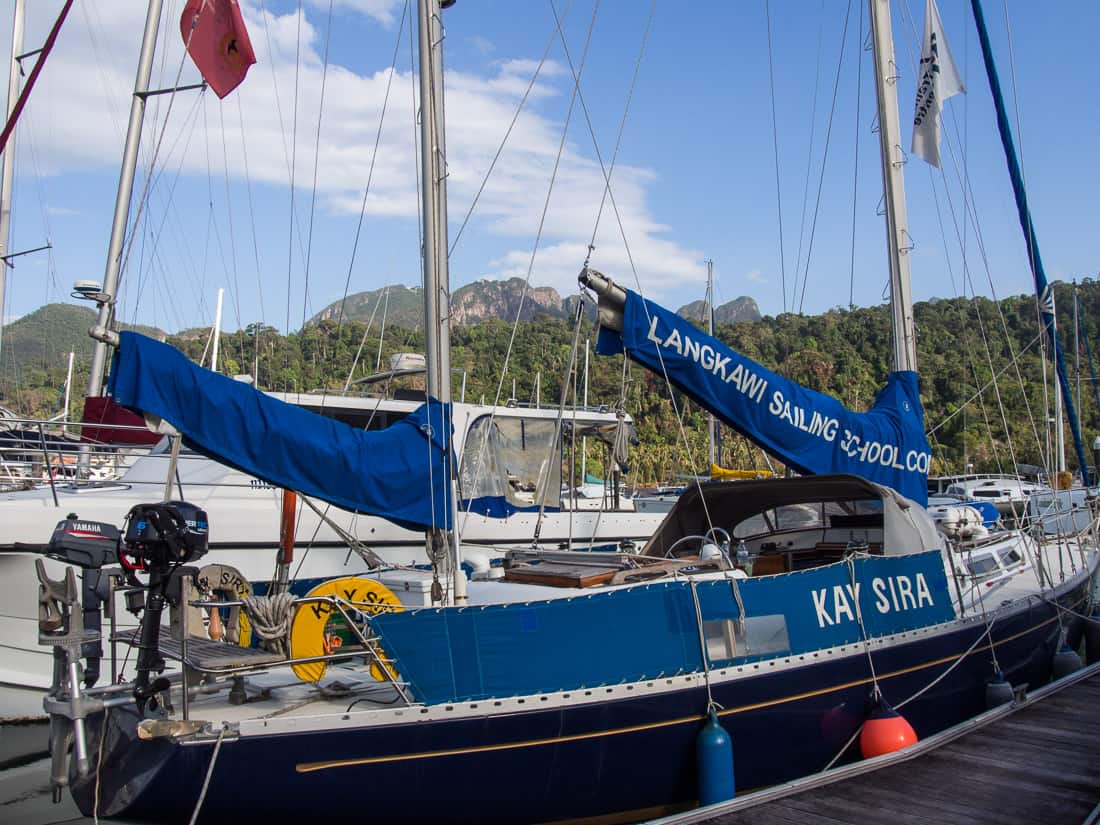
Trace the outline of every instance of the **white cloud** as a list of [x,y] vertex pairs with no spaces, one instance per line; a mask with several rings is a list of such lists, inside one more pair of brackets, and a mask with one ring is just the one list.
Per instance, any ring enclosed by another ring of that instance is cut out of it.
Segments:
[[[398,12],[404,4],[404,0],[335,0],[334,10],[341,10],[345,9],[359,12],[387,26],[392,26],[399,18]],[[326,14],[332,0],[309,0],[310,5],[323,10]]]
[[475,50],[484,55],[492,54],[495,50],[495,46],[491,41],[484,37],[477,35],[468,40]]
[[[380,67],[363,74],[344,66],[330,65],[325,76],[321,59],[328,2],[310,0],[307,19],[264,11],[252,0],[242,4],[258,61],[239,90],[220,103],[211,92],[151,97],[146,117],[144,151],[162,136],[154,204],[167,202],[178,170],[189,177],[221,179],[224,163],[231,176],[242,177],[246,161],[251,182],[288,187],[291,155],[295,156],[294,180],[307,203],[314,173],[314,145],[318,145],[317,186],[319,207],[337,215],[358,215],[369,174],[368,215],[416,220],[418,207],[415,150],[412,140],[414,78],[408,69]],[[561,122],[550,111],[567,100],[572,79],[561,65],[547,62],[479,200],[471,236],[480,231],[484,245],[494,248],[474,277],[525,276],[555,162],[557,173],[531,281],[573,293],[604,192],[603,176],[579,114],[558,162]],[[130,0],[103,0],[83,7],[43,75],[35,112],[20,139],[34,142],[44,170],[51,174],[114,168],[119,162],[145,9]],[[473,199],[538,65],[534,60],[519,58],[496,61],[488,75],[451,70],[447,76],[448,189],[452,221],[457,223]],[[630,248],[629,257],[610,200],[604,206],[592,264],[629,286],[635,286],[630,260],[638,267],[643,289],[652,296],[706,277],[700,251],[681,248],[651,212],[646,197],[656,178],[652,170],[622,164],[613,171],[613,191]],[[156,87],[170,86],[182,64],[182,83],[197,82],[199,73],[183,55],[177,7],[166,8],[163,26],[169,33],[158,46]],[[397,25],[398,0],[337,0],[335,8],[356,11],[385,26]],[[391,90],[377,157],[370,163],[388,85]],[[298,90],[296,138],[293,122],[295,86]],[[324,111],[318,135],[323,80]],[[80,128],[57,127],[60,121]],[[170,104],[171,121],[163,124]]]

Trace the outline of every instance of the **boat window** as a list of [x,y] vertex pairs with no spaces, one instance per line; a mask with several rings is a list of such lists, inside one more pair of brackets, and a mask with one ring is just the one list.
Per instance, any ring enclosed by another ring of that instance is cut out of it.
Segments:
[[713,665],[745,656],[757,656],[789,652],[790,646],[786,618],[783,614],[747,617],[743,634],[740,629],[740,623],[731,619],[704,621],[704,633],[708,658]]
[[1021,562],[1021,556],[1017,549],[1012,548],[1000,551],[1000,557],[1003,564],[1008,565],[1012,565]]
[[822,528],[883,527],[883,510],[881,500],[877,499],[832,501],[791,504],[773,508],[745,519],[732,528],[731,533],[735,539],[761,536],[777,532]]
[[463,499],[504,496],[511,505],[523,508],[545,504],[550,507],[559,507],[562,474],[560,445],[555,445],[555,421],[548,419],[531,419],[482,416],[469,429],[462,455],[460,481]]
[[403,411],[386,410],[369,408],[361,409],[354,409],[325,406],[316,408],[305,407],[310,411],[328,418],[333,418],[357,429],[372,431],[381,430],[406,417],[409,414]]
[[800,503],[780,506],[746,519],[734,526],[732,533],[735,538],[745,538],[773,532],[825,526],[822,506],[820,503],[804,504]]
[[980,576],[998,570],[999,566],[995,558],[991,555],[987,555],[976,558],[971,558],[968,563],[968,567],[973,575]]

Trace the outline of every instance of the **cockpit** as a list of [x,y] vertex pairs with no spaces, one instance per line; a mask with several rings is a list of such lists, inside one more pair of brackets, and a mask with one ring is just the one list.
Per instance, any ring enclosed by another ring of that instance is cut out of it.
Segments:
[[714,482],[690,486],[644,548],[645,556],[683,560],[697,556],[704,560],[723,558],[726,563],[754,576],[793,572],[836,562],[853,552],[875,555],[914,553],[942,546],[934,524],[923,509],[887,488],[854,476],[837,475],[727,482]]

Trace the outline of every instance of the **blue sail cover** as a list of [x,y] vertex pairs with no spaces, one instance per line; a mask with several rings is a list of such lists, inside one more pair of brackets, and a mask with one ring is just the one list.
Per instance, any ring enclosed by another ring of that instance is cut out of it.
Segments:
[[451,431],[449,406],[433,400],[382,431],[364,431],[270,397],[245,384],[200,367],[173,347],[133,332],[121,332],[108,390],[117,402],[138,412],[155,414],[175,427],[193,450],[280,487],[294,490],[349,510],[383,517],[408,529],[451,528],[447,457]]
[[927,504],[927,476],[932,453],[926,437],[917,374],[911,371],[892,372],[868,413],[854,413],[834,398],[787,380],[703,332],[675,314],[627,290],[622,334],[601,326],[596,353],[608,355],[622,352],[661,376],[666,371],[670,382],[727,424],[799,472],[806,474],[851,473],[884,485],[923,505]]

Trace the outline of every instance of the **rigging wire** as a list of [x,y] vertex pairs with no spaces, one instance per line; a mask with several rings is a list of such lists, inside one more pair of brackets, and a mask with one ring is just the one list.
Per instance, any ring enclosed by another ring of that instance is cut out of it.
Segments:
[[243,327],[241,314],[240,293],[233,214],[230,180],[227,141],[224,114],[224,107],[218,106],[219,122],[222,144],[223,177],[225,185],[225,201],[229,238],[229,249],[232,273],[232,283],[231,296],[233,303],[236,322],[239,329]]
[[825,175],[831,142],[832,129],[835,115],[842,67],[849,26],[851,7],[852,0],[848,1],[844,23],[830,109],[826,132],[825,145],[821,163],[817,192],[806,253],[805,267],[802,279],[802,289],[798,309],[799,315],[803,312],[806,290],[808,283],[810,265],[816,233],[816,228],[819,215]]
[[289,199],[287,269],[287,295],[285,325],[288,336],[290,332],[291,292],[293,265],[294,228],[296,221],[295,201],[296,197],[296,164],[299,90],[301,59],[301,26],[304,15],[302,5],[302,0],[298,0],[295,51],[295,62],[289,175],[290,195]]
[[[337,322],[338,329],[343,325],[345,314],[345,306],[350,288],[350,284],[355,264],[375,168],[378,157],[384,123],[389,104],[393,80],[397,73],[396,68],[402,37],[409,8],[409,2],[404,4],[391,60],[387,81],[373,147],[357,225],[352,245],[342,297],[339,302],[339,312]],[[415,132],[416,105],[412,106]],[[417,184],[419,196],[419,164],[417,164]],[[411,39],[414,28],[410,23],[409,34]],[[415,75],[411,72],[411,76],[415,85]]]
[[[865,38],[864,33],[864,5],[860,3],[859,17],[856,35],[857,41],[861,46],[856,55],[856,104],[854,122],[854,149],[849,272],[849,293],[848,310],[850,314],[855,309],[854,298],[858,193],[860,177],[860,141],[862,126],[862,69],[864,61],[861,52],[869,52],[871,33],[869,29]],[[849,408],[855,408],[859,395],[859,387],[854,375],[855,363],[853,359],[847,363],[850,370],[847,382],[849,392],[847,402]],[[862,344],[862,334],[858,336]]]
[[348,393],[355,370],[357,366],[368,337],[374,319],[382,300],[383,290],[376,299],[374,308],[365,327],[359,346],[353,361],[343,388],[344,393]]
[[[795,263],[794,281],[791,285],[790,310],[794,311],[794,299],[797,288],[798,273],[801,268],[802,254],[805,237],[806,223],[806,214],[808,205],[814,142],[816,132],[818,99],[819,95],[824,33],[825,7],[824,0],[822,1],[819,11],[818,45],[815,66],[814,91],[810,119],[810,133],[807,154],[806,170],[804,176],[804,187],[799,228],[799,239]],[[787,298],[784,294],[784,310],[787,311]]]
[[[944,112],[954,132],[948,131],[945,143],[956,178],[964,194],[964,207],[963,230],[959,229],[959,222],[953,199],[945,177],[944,190],[957,241],[964,254],[962,297],[977,295],[966,261],[967,218],[973,227],[975,240],[985,272],[987,281],[1000,322],[1005,343],[1011,353],[1013,346],[1005,315],[998,298],[975,205],[976,200],[965,160],[967,143],[959,128],[957,115],[954,109]],[[985,347],[987,364],[993,379],[992,386],[995,394],[1013,466],[1017,464],[1015,446],[1008,426],[1004,403],[996,377],[1005,371],[994,371],[992,345],[986,332],[978,303],[970,300]],[[1017,355],[1010,362],[1009,366],[1014,367],[1018,385],[1040,454],[1044,451],[1030,406]],[[907,41],[910,65],[916,73],[918,63],[913,43],[918,42],[916,22],[907,4],[903,6],[903,15],[908,24],[909,36]],[[993,454],[999,466],[1000,458],[987,420],[987,432],[993,447]],[[939,210],[938,193],[932,176],[935,207]],[[952,284],[956,291],[956,296],[960,294],[952,274]],[[956,152],[955,142],[962,148]],[[964,160],[960,166],[960,154]]]
[[[587,33],[579,71],[573,71],[574,82],[565,120],[562,128],[551,176],[543,202],[540,218],[528,263],[524,284],[516,310],[493,404],[494,409],[499,404],[519,325],[530,287],[530,283],[546,220],[572,117],[580,91],[579,83],[587,56],[599,6],[598,1],[594,6]],[[572,66],[562,29],[563,17],[559,17],[553,0],[550,4],[555,18],[556,32],[560,34],[567,58]],[[482,467],[483,453],[488,444],[486,438],[474,466],[478,468]],[[470,516],[472,498],[463,512],[463,525]],[[488,427],[492,428],[495,417],[495,410],[489,416]]]
[[[977,200],[965,162],[966,152],[956,153],[952,138],[961,145],[966,146],[965,136],[960,136],[957,114],[953,110],[949,115],[954,133],[948,132],[947,149],[964,195],[964,234],[960,235],[953,201],[949,190],[944,188],[955,225],[956,236],[965,252],[967,218],[974,229],[975,239],[993,301],[993,305],[997,312],[1005,345],[1011,353],[1013,349],[1013,339],[994,282],[976,208]],[[1037,450],[1043,464],[1048,464],[1049,448],[1045,447],[1035,422],[1035,417],[1019,363],[1019,359],[1013,359],[1011,364],[1014,368],[1016,381]],[[1010,430],[999,383],[994,383],[993,387],[1013,466],[1017,465],[1015,444]],[[987,352],[987,361],[992,375],[992,347],[980,314],[980,307],[971,300]],[[967,265],[964,269],[965,284],[971,296],[977,296],[977,291],[970,277],[970,269]],[[1000,463],[996,442],[992,442],[993,451]],[[964,165],[960,169],[958,153],[964,156]],[[1045,344],[1041,342],[1041,351],[1045,349]],[[1045,355],[1041,357],[1045,366]],[[1044,378],[1044,392],[1047,385]],[[989,435],[992,440],[992,432],[990,428]]]
[[[312,260],[312,246],[315,214],[320,147],[329,61],[334,0],[330,0],[329,4],[322,69],[314,153],[313,174],[307,233],[302,309],[302,327],[305,328],[309,305],[309,284]],[[336,335],[339,340],[340,327],[338,326]]]
[[779,238],[779,247],[781,274],[781,285],[783,313],[787,312],[787,280],[785,260],[785,244],[783,230],[784,223],[783,218],[780,176],[779,150],[774,68],[773,46],[770,7],[770,0],[765,0],[765,8],[771,111],[772,123],[773,150],[775,173],[776,197],[778,218],[777,222]]
[[[855,255],[856,245],[858,190],[860,166],[859,162],[861,129],[862,83],[862,71],[863,61],[861,55],[857,54],[856,65],[856,96],[853,173],[851,228],[849,288],[849,297],[848,306],[850,312],[854,307]],[[864,29],[863,5],[861,2],[857,32],[857,41],[866,44],[863,33]],[[866,52],[866,46],[862,49]]]
[[[501,141],[483,177],[476,193],[461,222],[449,249],[448,255],[452,256],[460,239],[479,201],[500,157],[504,150],[514,127],[544,66],[558,34],[556,29],[550,35],[542,55],[532,75]],[[572,4],[571,0],[563,12],[562,19],[567,16]]]
[[[177,187],[183,177],[183,165],[198,125],[198,115],[202,101],[201,96],[195,96],[190,112],[185,116],[175,142],[166,154],[164,164],[172,156],[186,134],[186,139],[178,156],[178,162],[166,195],[162,182],[165,172],[157,171],[149,196],[151,201],[156,195],[164,198],[160,222],[152,233],[151,256],[159,258],[162,245],[160,239],[166,230],[180,232],[178,221],[169,219],[178,217],[172,206]],[[199,292],[197,285],[197,276],[189,238],[180,234],[176,241],[180,250],[175,259],[177,269],[180,261],[186,262],[189,278],[194,286],[192,293],[197,294],[200,307],[205,306],[205,295]],[[144,279],[138,277],[133,310],[136,317],[144,287]],[[161,272],[166,272],[170,269],[161,261]],[[168,302],[173,311],[179,309],[174,302]]]
[[126,271],[133,244],[133,235],[138,231],[143,213],[149,201],[151,188],[156,176],[157,164],[167,131],[168,124],[177,94],[175,89],[179,86],[187,54],[187,49],[194,32],[193,27],[189,32],[180,60],[165,109],[163,122],[153,146],[152,154],[148,161],[147,170],[140,195],[137,200],[137,208],[132,222],[123,239],[123,256],[119,266],[119,281],[124,282],[121,276]]
[[[644,296],[644,290],[641,284],[640,277],[626,232],[621,213],[615,198],[613,190],[608,183],[607,190],[607,196],[610,201],[620,236],[623,242],[629,266],[640,295]],[[671,383],[663,357],[658,349],[658,357],[661,368],[661,373],[670,392],[670,402],[672,406],[674,415],[678,422],[679,435],[684,445],[685,453],[690,457],[691,451],[686,432],[680,420],[680,411],[676,402],[676,397],[672,390]],[[575,95],[581,97],[582,108],[584,106],[583,97],[580,93],[579,80],[579,74],[573,66],[567,47],[565,51],[574,80]],[[710,524],[709,511],[704,497],[701,499],[705,516]],[[606,169],[604,169],[601,158],[600,167],[604,174],[605,182],[609,180]],[[648,307],[643,301],[643,306],[648,318]],[[557,19],[556,8],[551,0],[551,7],[554,11]],[[561,30],[560,18],[558,24],[558,30]],[[509,342],[509,353],[513,342]],[[501,386],[505,375],[501,375]],[[498,385],[498,398],[501,389]],[[528,271],[528,281],[531,275]],[[513,341],[515,333],[513,328]],[[699,481],[695,478],[697,486]],[[564,35],[562,37],[564,46]],[[624,373],[626,368],[624,363]],[[587,108],[585,112],[587,117]]]
[[[589,245],[589,255],[594,248],[600,222],[611,189],[611,178],[617,162],[627,121],[651,30],[656,6],[656,0],[652,0],[629,88],[610,163],[604,174],[604,186]],[[580,101],[592,141],[593,147],[602,170],[604,166],[593,126],[583,96],[581,96]]]
[[260,385],[259,366],[259,358],[261,331],[262,327],[266,325],[266,317],[263,300],[264,296],[262,273],[258,245],[258,235],[256,225],[256,218],[252,192],[252,185],[249,167],[243,113],[240,96],[237,96],[237,107],[240,130],[242,155],[253,251],[260,315],[260,327],[255,329],[254,340],[254,385],[258,390]]
[[1030,342],[1013,355],[1009,363],[992,375],[988,382],[977,388],[974,394],[962,401],[956,411],[947,415],[928,431],[928,435],[931,436],[944,427],[956,417],[964,413],[967,407],[989,388],[995,385],[996,378],[1016,366],[1021,358],[1037,345],[1041,346],[1042,340],[1042,332],[1032,338]]

